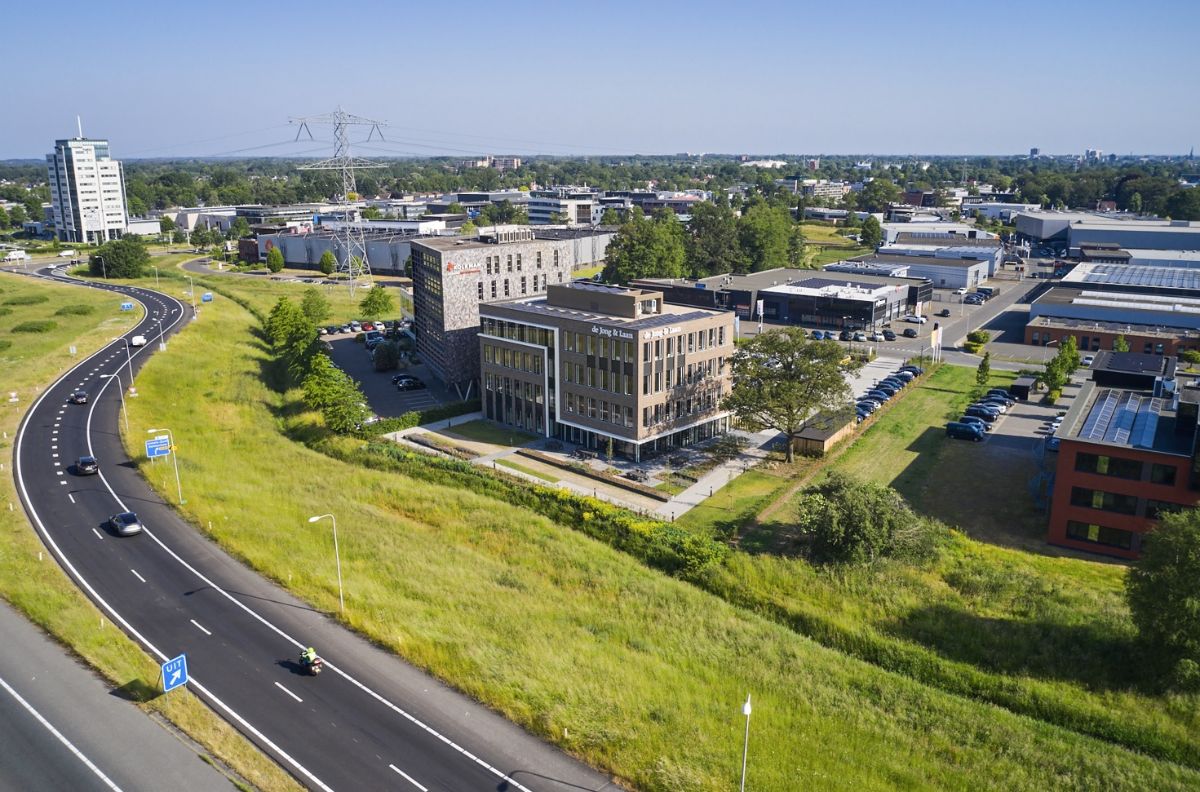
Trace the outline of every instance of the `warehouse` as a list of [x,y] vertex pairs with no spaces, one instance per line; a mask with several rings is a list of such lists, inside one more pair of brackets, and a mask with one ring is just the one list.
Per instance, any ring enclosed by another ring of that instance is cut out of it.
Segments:
[[941,248],[938,255],[895,255],[882,253],[853,260],[875,266],[908,266],[908,277],[926,279],[936,288],[971,288],[983,283],[990,276],[991,266],[990,260],[977,258],[980,248]]

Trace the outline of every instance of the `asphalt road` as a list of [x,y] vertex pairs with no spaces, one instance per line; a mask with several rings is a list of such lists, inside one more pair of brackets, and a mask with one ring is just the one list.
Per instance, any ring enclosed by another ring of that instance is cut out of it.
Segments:
[[35,792],[42,790],[184,789],[203,792],[234,789],[233,784],[180,739],[121,696],[6,605],[0,606],[0,715],[0,790]]
[[[16,476],[24,507],[45,543],[76,582],[118,624],[161,661],[186,652],[193,690],[302,782],[313,789],[494,790],[598,790],[612,788],[609,779],[347,631],[242,566],[196,532],[153,493],[127,459],[117,432],[121,412],[116,383],[102,375],[122,373],[127,365],[124,342],[111,344],[81,363],[44,392],[26,416],[16,441]],[[100,285],[145,303],[148,318],[127,335],[157,336],[156,318],[162,315],[168,336],[190,318],[190,308],[156,291]],[[147,530],[137,537],[119,538],[104,527],[107,516],[122,510],[137,511]],[[301,674],[294,660],[303,646],[314,645],[326,660],[325,673],[316,678]],[[99,476],[72,476],[70,461],[87,452],[101,459]],[[88,405],[67,404],[68,393],[81,386],[93,395]],[[132,366],[136,371],[155,347],[135,349]]]

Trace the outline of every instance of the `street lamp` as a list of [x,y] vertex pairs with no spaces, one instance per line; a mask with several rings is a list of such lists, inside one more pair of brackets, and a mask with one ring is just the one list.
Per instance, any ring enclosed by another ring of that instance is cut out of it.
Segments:
[[325,518],[329,518],[332,522],[333,528],[333,535],[339,592],[339,610],[344,612],[344,599],[342,577],[340,562],[340,555],[337,538],[336,527],[336,517],[331,513],[308,517],[308,523],[315,523]]
[[159,271],[157,265],[152,265],[155,272],[156,284],[156,289],[159,288]]
[[743,757],[742,772],[740,790],[744,792],[745,786],[748,751],[749,728],[751,712],[751,698],[748,693],[747,699],[743,707],[743,713],[746,719],[745,734]]
[[121,403],[121,408],[125,426],[126,432],[129,431],[127,412],[124,397],[124,389],[119,378],[119,373],[115,373],[113,374],[101,374],[100,377],[105,378],[116,378],[118,382],[118,391]]
[[123,336],[121,337],[114,338],[110,341],[124,341],[127,351],[127,362],[130,380],[130,386],[131,392],[133,387],[133,376],[131,358],[131,348],[128,339]]
[[177,490],[179,505],[183,505],[187,502],[183,499],[178,468],[177,451],[172,431],[166,428],[160,429],[151,429],[147,430],[147,434],[154,434],[162,431],[168,435],[168,439],[170,452],[174,466],[174,470],[177,483]]
[[197,311],[195,302],[194,285],[192,276],[188,275],[189,285],[189,290],[193,311],[193,318],[197,317]]
[[107,280],[106,268],[106,264],[104,262],[103,256],[97,255],[96,258],[101,262],[102,266],[103,279]]

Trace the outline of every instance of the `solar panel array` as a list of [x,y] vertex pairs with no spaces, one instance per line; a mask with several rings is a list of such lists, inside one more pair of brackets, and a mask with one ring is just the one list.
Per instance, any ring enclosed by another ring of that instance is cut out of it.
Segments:
[[1200,270],[1175,267],[1137,266],[1106,264],[1092,264],[1080,280],[1085,283],[1104,283],[1120,285],[1200,290]]
[[1105,389],[1098,392],[1082,428],[1077,435],[1079,439],[1140,447],[1153,447],[1159,414],[1164,404],[1163,399],[1127,391]]

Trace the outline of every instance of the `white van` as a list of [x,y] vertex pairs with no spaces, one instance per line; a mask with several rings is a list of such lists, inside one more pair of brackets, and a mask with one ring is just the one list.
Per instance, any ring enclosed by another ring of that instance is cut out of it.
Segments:
[[145,336],[141,335],[134,335],[129,343],[133,346],[138,347],[146,345],[147,341]]

